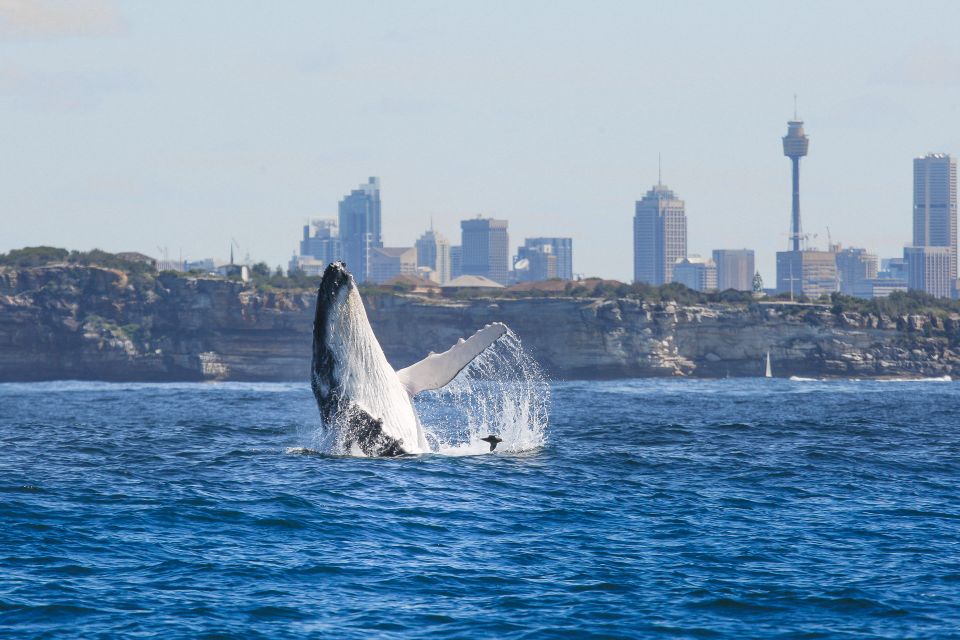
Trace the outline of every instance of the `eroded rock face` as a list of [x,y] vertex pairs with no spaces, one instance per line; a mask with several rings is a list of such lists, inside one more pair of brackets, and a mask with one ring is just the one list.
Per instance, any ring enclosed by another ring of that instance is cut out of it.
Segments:
[[[960,317],[905,316],[897,318],[850,313],[834,314],[826,307],[758,304],[749,307],[653,305],[632,299],[603,300],[562,298],[447,300],[383,294],[366,299],[370,319],[390,361],[397,367],[407,366],[431,351],[440,351],[489,322],[502,321],[512,328],[549,373],[555,377],[754,376],[763,374],[765,353],[769,351],[776,376],[960,376]],[[0,380],[100,379],[107,380],[307,380],[309,367],[314,295],[293,292],[259,293],[233,281],[163,275],[147,282],[132,283],[123,272],[95,267],[55,266],[0,271]]]

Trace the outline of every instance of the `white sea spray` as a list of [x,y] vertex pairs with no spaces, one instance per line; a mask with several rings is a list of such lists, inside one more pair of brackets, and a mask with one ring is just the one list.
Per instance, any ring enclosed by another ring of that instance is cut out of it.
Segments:
[[492,434],[503,440],[496,448],[496,453],[515,453],[537,449],[545,443],[549,413],[550,391],[546,378],[536,361],[527,354],[515,333],[509,331],[473,361],[450,383],[441,389],[420,394],[415,402],[432,452],[446,455],[472,455],[490,452],[490,444],[481,439]]

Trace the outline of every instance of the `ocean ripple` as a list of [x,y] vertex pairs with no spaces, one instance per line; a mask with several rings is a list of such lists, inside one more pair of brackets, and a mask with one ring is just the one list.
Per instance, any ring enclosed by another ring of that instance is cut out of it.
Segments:
[[953,636],[960,627],[960,456],[954,409],[960,388],[949,384],[734,379],[717,381],[667,380],[558,383],[552,387],[552,414],[545,443],[528,451],[462,456],[428,455],[384,461],[320,455],[309,448],[319,417],[306,384],[115,384],[79,382],[0,385],[0,636],[21,637],[302,638],[595,638],[628,637],[697,638],[939,638]]

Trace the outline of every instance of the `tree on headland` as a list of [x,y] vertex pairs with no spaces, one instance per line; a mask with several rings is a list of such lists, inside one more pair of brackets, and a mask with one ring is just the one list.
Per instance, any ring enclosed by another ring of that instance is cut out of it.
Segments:
[[47,246],[38,246],[36,247],[27,247],[20,249],[15,249],[6,254],[0,254],[0,265],[19,267],[30,267],[41,266],[54,263],[66,262],[71,252],[65,249]]

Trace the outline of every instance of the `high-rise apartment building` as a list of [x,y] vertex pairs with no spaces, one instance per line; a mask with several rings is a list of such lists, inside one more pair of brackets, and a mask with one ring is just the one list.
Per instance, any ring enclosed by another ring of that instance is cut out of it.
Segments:
[[431,272],[431,278],[440,285],[446,284],[451,278],[450,251],[451,247],[448,240],[441,234],[431,228],[418,239],[415,245],[417,252],[417,266],[429,268]]
[[508,221],[489,218],[475,218],[461,222],[462,238],[462,259],[461,270],[463,275],[481,275],[501,284],[507,284],[509,272],[509,250]]
[[367,183],[361,185],[339,202],[339,228],[342,256],[357,282],[365,282],[370,279],[370,250],[383,246],[381,232],[381,206],[379,178],[371,177]]
[[[908,285],[912,288],[920,288],[934,295],[954,296],[958,272],[957,263],[957,174],[956,159],[948,154],[936,153],[913,159],[913,245],[910,249],[930,249],[923,251],[905,249],[904,258],[923,261],[908,267]],[[941,282],[951,281],[950,290],[945,295]],[[946,273],[931,273],[933,268],[944,268]],[[947,248],[947,253],[932,248]],[[922,288],[916,284],[921,282],[926,283]]]
[[749,249],[729,250],[718,249],[713,251],[713,258],[717,271],[717,288],[721,291],[732,289],[740,291],[751,291],[753,286],[753,279],[755,271],[755,258],[754,251]]
[[572,238],[564,237],[539,237],[535,238],[526,238],[523,246],[518,248],[517,261],[529,257],[527,252],[534,251],[543,254],[543,246],[551,246],[550,253],[554,256],[556,263],[555,275],[551,276],[565,280],[573,280],[573,259]]
[[656,285],[660,285],[673,281],[673,268],[677,261],[687,257],[687,225],[685,213],[685,204],[665,185],[658,183],[646,193],[642,200],[636,201],[633,230],[634,266],[634,281]]

